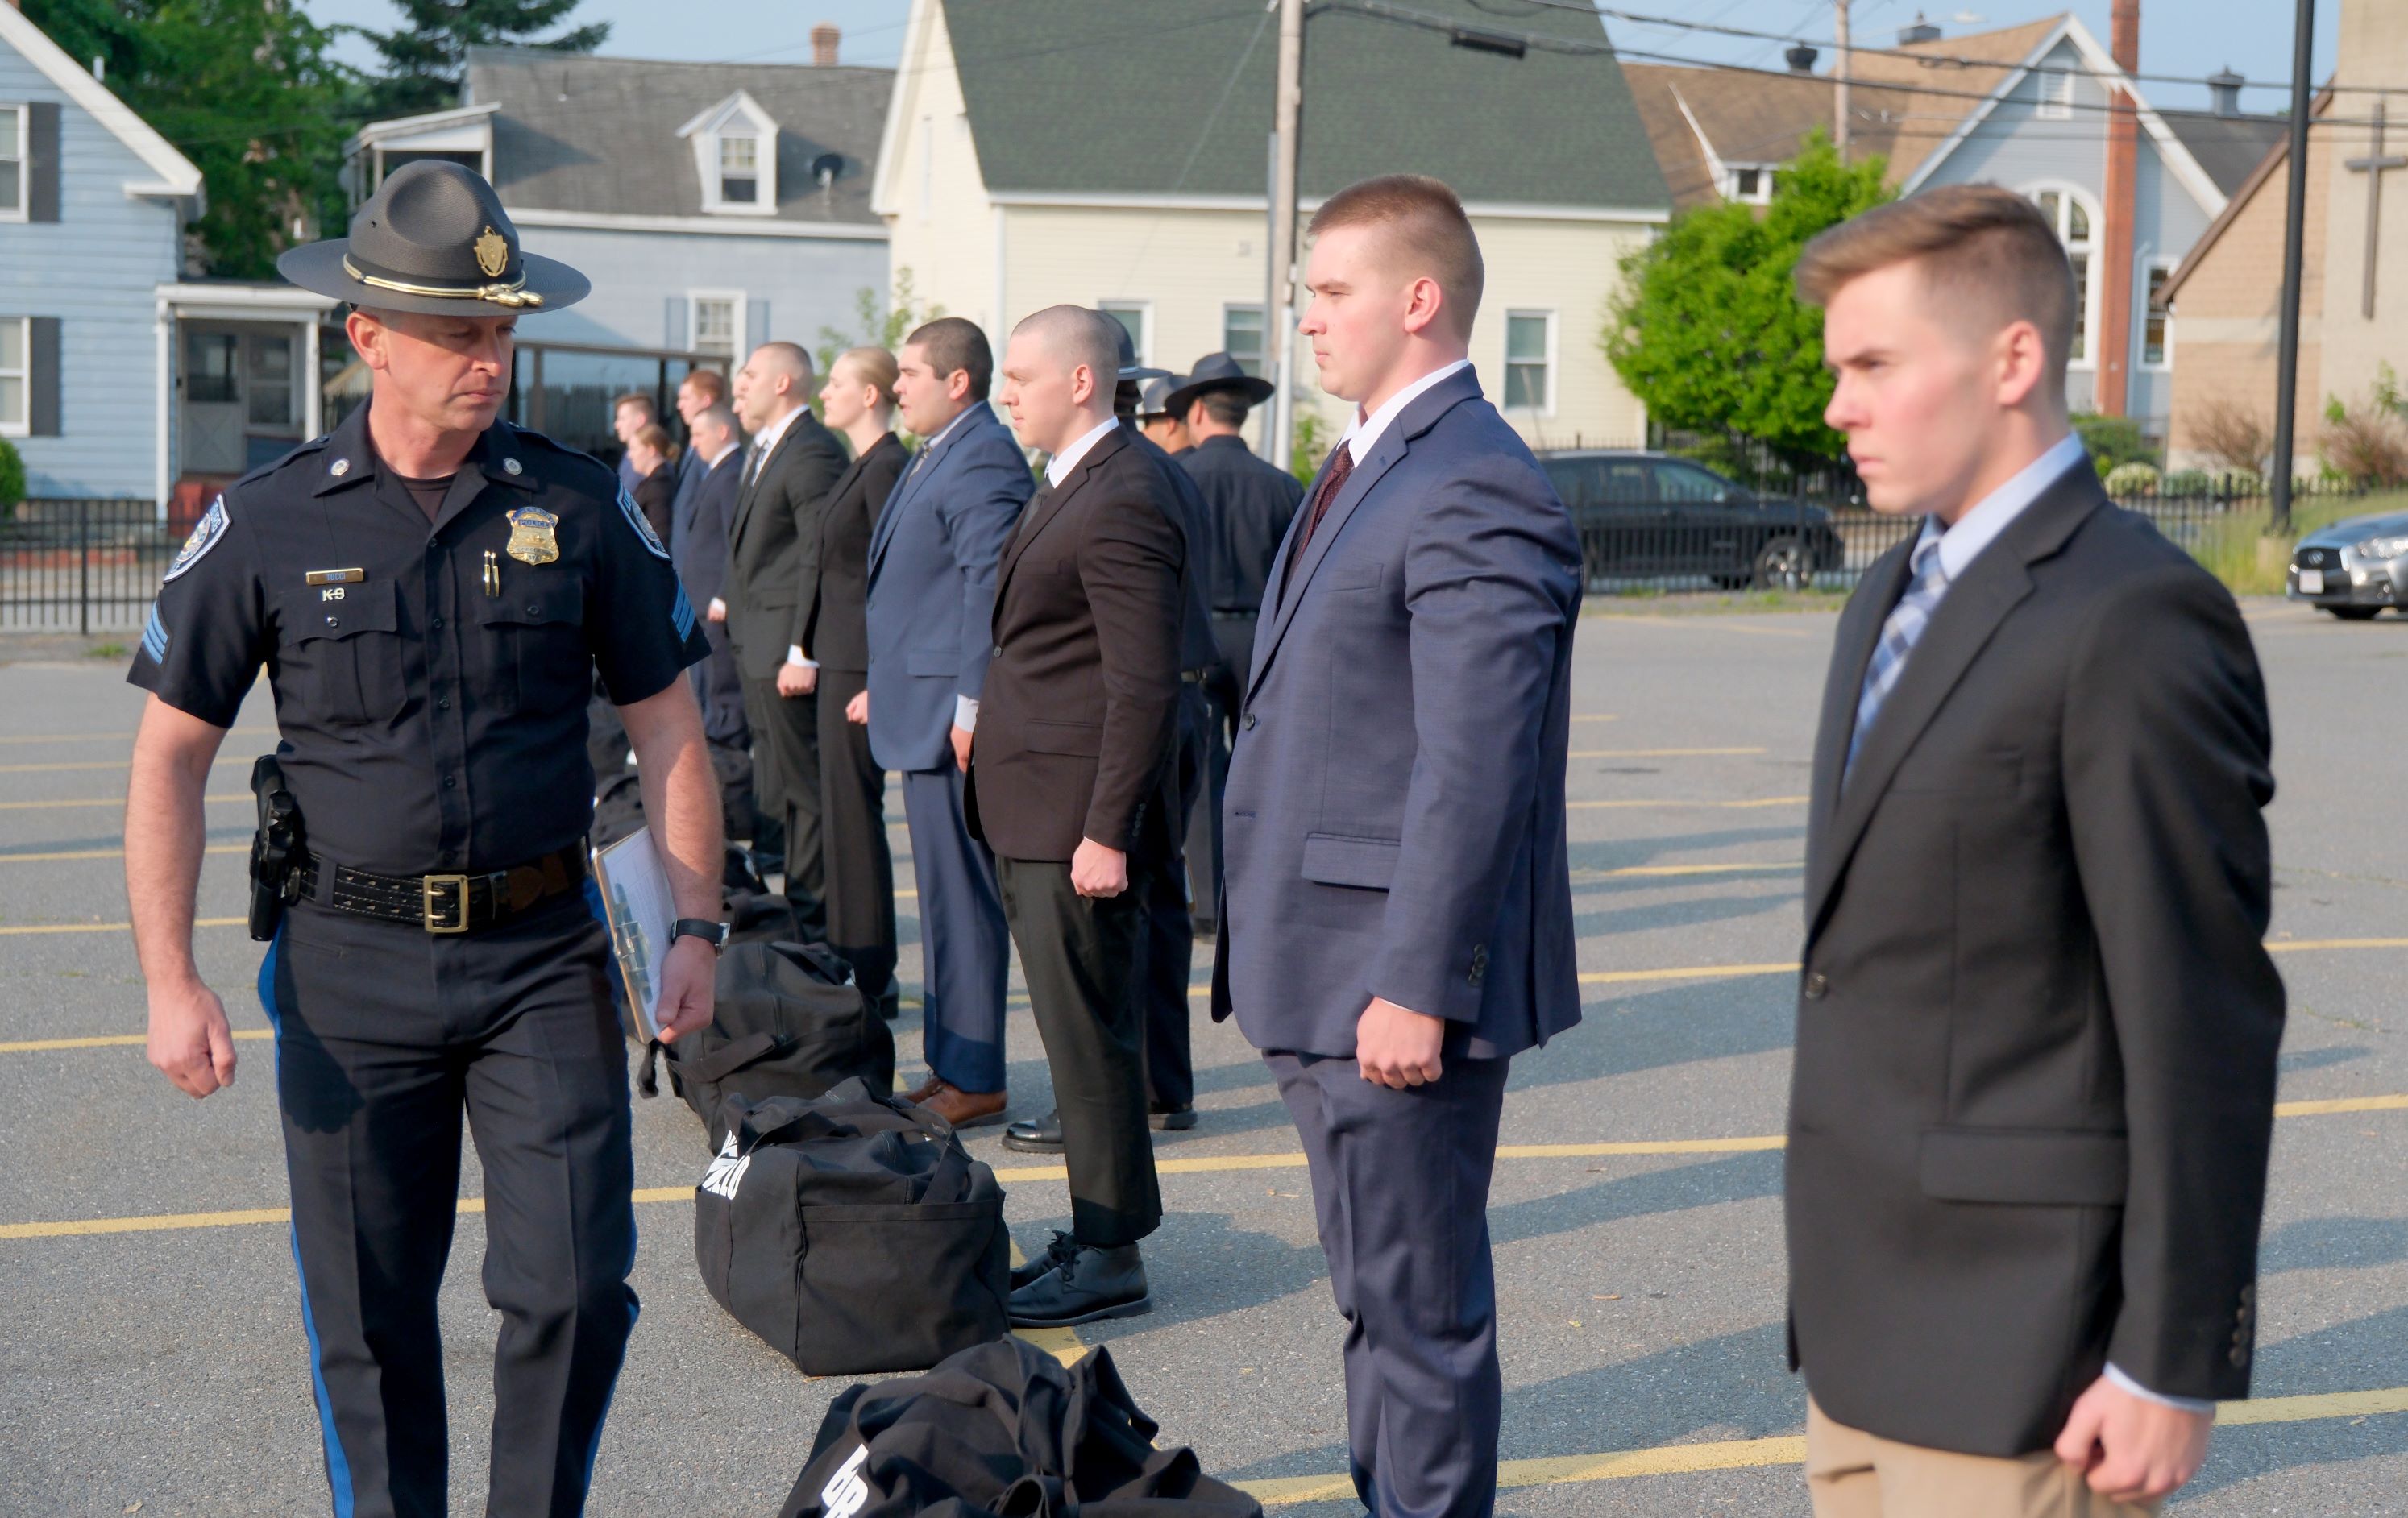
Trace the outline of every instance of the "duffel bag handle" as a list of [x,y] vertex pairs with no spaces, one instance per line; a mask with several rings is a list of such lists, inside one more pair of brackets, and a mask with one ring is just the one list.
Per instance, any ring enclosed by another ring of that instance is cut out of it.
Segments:
[[731,1041],[713,1053],[697,1057],[687,1067],[692,1075],[702,1081],[718,1082],[776,1050],[779,1042],[777,1035],[762,1030]]

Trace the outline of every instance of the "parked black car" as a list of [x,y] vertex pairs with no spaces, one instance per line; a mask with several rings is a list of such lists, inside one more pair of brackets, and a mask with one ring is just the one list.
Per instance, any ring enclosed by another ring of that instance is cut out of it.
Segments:
[[1588,576],[1593,580],[1697,576],[1723,588],[1805,585],[1815,572],[1838,571],[1845,563],[1842,544],[1828,510],[1798,501],[1758,494],[1695,462],[1654,451],[1621,450],[1574,450],[1541,452],[1541,463],[1581,532]]

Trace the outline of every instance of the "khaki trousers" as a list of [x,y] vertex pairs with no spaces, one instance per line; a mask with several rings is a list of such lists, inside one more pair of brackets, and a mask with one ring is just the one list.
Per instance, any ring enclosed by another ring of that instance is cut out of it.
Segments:
[[1815,1518],[2155,1518],[2161,1505],[2115,1503],[2091,1491],[2084,1478],[2047,1450],[2014,1458],[1971,1455],[1896,1442],[1858,1430],[1828,1418],[1809,1397],[1806,1470]]

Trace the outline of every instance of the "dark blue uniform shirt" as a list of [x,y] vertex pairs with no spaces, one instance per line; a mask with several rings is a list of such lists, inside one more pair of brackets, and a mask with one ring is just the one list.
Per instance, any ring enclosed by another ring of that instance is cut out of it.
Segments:
[[1305,490],[1294,476],[1254,455],[1240,437],[1224,435],[1211,437],[1173,456],[1195,482],[1206,503],[1203,558],[1208,567],[1205,594],[1213,613],[1255,613],[1260,608],[1273,564]]
[[390,875],[505,869],[578,842],[592,823],[594,778],[586,750],[586,705],[596,667],[612,700],[622,706],[656,695],[709,650],[666,552],[605,464],[497,421],[457,472],[433,523],[376,456],[362,406],[337,431],[233,483],[187,542],[163,585],[128,680],[212,725],[230,726],[263,664],[271,681],[281,738],[278,752],[314,853],[336,863]]

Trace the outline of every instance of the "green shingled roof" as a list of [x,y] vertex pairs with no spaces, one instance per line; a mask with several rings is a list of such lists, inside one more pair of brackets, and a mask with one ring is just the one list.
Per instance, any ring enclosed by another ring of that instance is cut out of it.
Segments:
[[[1299,177],[1304,196],[1323,196],[1367,176],[1409,170],[1445,179],[1467,201],[1644,209],[1668,208],[1670,196],[1598,19],[1523,0],[1315,0],[1308,12]],[[992,193],[1264,195],[1278,40],[1276,10],[1255,0],[944,0],[944,10],[984,179]],[[1539,38],[1519,59],[1455,45],[1452,27]]]

